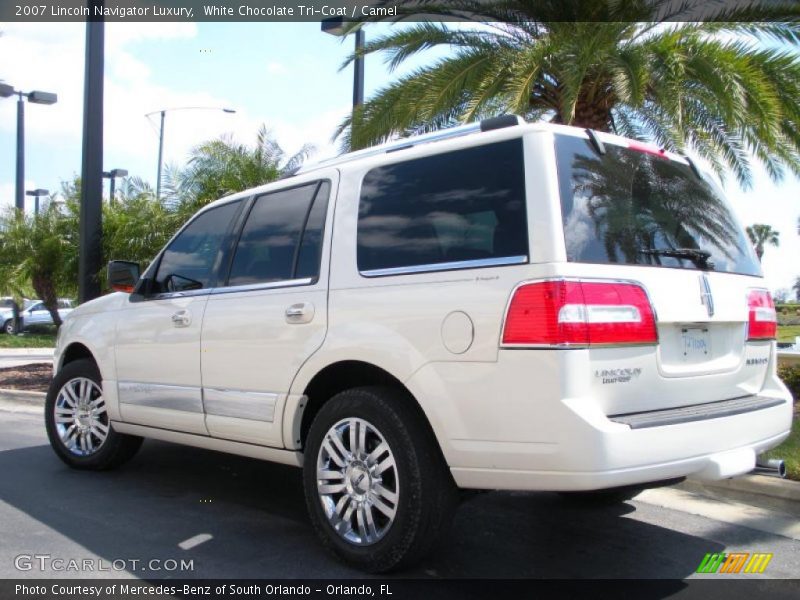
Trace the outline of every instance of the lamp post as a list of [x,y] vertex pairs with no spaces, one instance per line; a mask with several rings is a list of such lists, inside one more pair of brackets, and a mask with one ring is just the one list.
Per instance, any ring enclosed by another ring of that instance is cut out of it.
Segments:
[[157,184],[156,196],[160,201],[161,195],[161,180],[163,161],[163,151],[164,137],[165,117],[166,113],[171,111],[186,110],[220,110],[225,113],[233,114],[237,111],[231,108],[221,107],[195,106],[189,106],[187,107],[179,107],[163,109],[145,114],[145,117],[149,119],[152,115],[160,114],[159,141],[157,180]]
[[353,63],[354,69],[353,96],[353,105],[351,121],[351,150],[354,149],[352,145],[353,135],[353,130],[356,125],[356,114],[359,107],[363,105],[364,99],[364,58],[362,53],[365,43],[365,35],[361,24],[356,25],[354,29],[346,30],[343,18],[332,18],[321,21],[321,28],[322,32],[339,37],[343,37],[352,32],[355,34],[355,58]]
[[50,105],[57,103],[57,94],[36,90],[27,93],[16,89],[11,85],[0,83],[0,97],[7,98],[16,94],[18,98],[17,103],[17,138],[16,161],[16,177],[15,206],[18,211],[24,211],[24,100],[36,104]]
[[31,196],[35,198],[35,205],[34,214],[37,215],[39,214],[39,210],[40,204],[39,198],[42,196],[50,196],[50,192],[46,189],[39,188],[34,190],[29,190],[24,193],[28,196]]
[[110,185],[109,204],[112,205],[114,204],[115,196],[115,179],[125,177],[128,175],[128,171],[124,169],[111,169],[113,170],[103,172],[102,176],[110,180]]

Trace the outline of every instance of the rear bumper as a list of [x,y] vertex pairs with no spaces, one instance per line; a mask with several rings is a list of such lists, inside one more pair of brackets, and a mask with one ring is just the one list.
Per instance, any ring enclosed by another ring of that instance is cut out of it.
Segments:
[[[598,489],[647,483],[688,476],[715,480],[743,474],[754,468],[756,456],[780,444],[790,433],[793,409],[791,395],[775,376],[769,376],[759,393],[724,401],[643,413],[608,416],[591,396],[565,393],[571,383],[554,357],[550,368],[540,369],[533,375],[519,368],[523,353],[508,354],[494,365],[433,365],[419,371],[411,383],[435,391],[435,402],[423,403],[457,485],[464,488],[569,491]],[[703,386],[713,385],[713,376],[702,381]],[[541,354],[542,362],[550,360],[552,355]],[[522,382],[518,373],[526,373]]]
[[746,473],[754,469],[756,456],[762,452],[777,445],[788,436],[789,430],[776,436],[735,449],[667,462],[637,465],[633,467],[595,471],[543,471],[475,468],[452,468],[451,472],[458,486],[463,488],[490,489],[570,491],[593,490],[648,483],[689,476],[700,479],[722,479]]

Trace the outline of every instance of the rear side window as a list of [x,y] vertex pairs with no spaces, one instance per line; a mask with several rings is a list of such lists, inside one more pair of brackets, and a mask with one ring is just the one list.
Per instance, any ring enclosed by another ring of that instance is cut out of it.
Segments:
[[233,260],[228,282],[229,286],[249,285],[318,276],[322,233],[330,186],[328,182],[316,183],[266,194],[257,198],[244,226]]
[[750,245],[724,197],[710,183],[696,177],[689,166],[644,152],[610,144],[605,144],[606,154],[598,155],[586,139],[558,135],[555,142],[567,258],[571,262],[623,264],[711,270],[760,276],[760,268]]
[[357,234],[357,260],[359,271],[368,276],[450,268],[463,268],[527,262],[528,250],[522,141],[518,139],[408,161],[376,168],[367,173],[362,183]]

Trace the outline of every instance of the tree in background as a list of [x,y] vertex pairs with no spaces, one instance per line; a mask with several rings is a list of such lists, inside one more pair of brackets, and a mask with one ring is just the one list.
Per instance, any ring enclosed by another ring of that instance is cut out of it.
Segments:
[[759,262],[762,260],[766,243],[775,247],[779,247],[779,240],[780,232],[773,229],[770,225],[762,224],[755,224],[750,226],[746,227],[746,232],[756,252]]
[[[661,0],[510,0],[479,2],[473,0],[423,1],[426,14],[467,14],[484,25],[476,29],[453,28],[443,23],[421,23],[394,31],[367,43],[363,54],[383,52],[392,70],[427,49],[444,48],[452,51],[445,57],[421,66],[380,90],[339,127],[338,134],[354,150],[400,135],[413,134],[505,113],[519,114],[530,120],[544,120],[649,140],[677,153],[692,150],[707,160],[721,177],[730,168],[743,186],[751,185],[751,157],[764,166],[775,181],[781,178],[785,169],[800,174],[800,80],[798,4],[790,1],[742,0],[738,3]],[[695,16],[701,9],[704,23]]]
[[[159,201],[147,183],[136,177],[126,178],[120,187],[117,199],[113,204],[106,202],[103,207],[103,264],[112,259],[127,259],[147,265],[189,217],[203,205],[226,195],[273,181],[297,169],[312,150],[309,146],[289,158],[263,126],[258,133],[255,147],[238,144],[230,138],[209,141],[194,148],[185,169],[172,169],[166,202]],[[62,189],[38,215],[20,215],[13,207],[0,217],[0,294],[9,294],[20,300],[25,296],[35,296],[44,302],[57,326],[61,324],[57,309],[57,297],[73,296],[77,291],[79,211],[81,190],[80,177],[62,183]],[[106,275],[104,267],[98,275],[104,282]]]
[[42,301],[49,312],[55,325],[60,327],[61,321],[58,311],[58,296],[75,294],[78,279],[70,270],[70,265],[77,263],[77,224],[64,216],[56,203],[51,202],[36,215],[23,215],[11,206],[0,218],[0,286],[7,293],[11,293],[18,299],[23,295],[34,295]]
[[800,302],[800,277],[798,277],[795,281],[795,282],[792,288],[793,289],[795,293],[795,297],[797,302]]
[[313,150],[313,146],[305,146],[295,155],[288,157],[263,124],[257,134],[255,147],[239,143],[227,136],[200,144],[192,150],[187,165],[181,169],[168,168],[166,174],[166,199],[186,218],[207,203],[225,196],[274,181],[296,170]]

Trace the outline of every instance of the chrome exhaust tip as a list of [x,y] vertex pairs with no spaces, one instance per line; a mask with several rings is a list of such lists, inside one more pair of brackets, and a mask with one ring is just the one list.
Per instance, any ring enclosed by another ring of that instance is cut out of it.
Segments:
[[756,461],[756,465],[752,473],[776,477],[783,479],[786,477],[786,469],[784,460],[780,459],[769,459],[758,457]]

